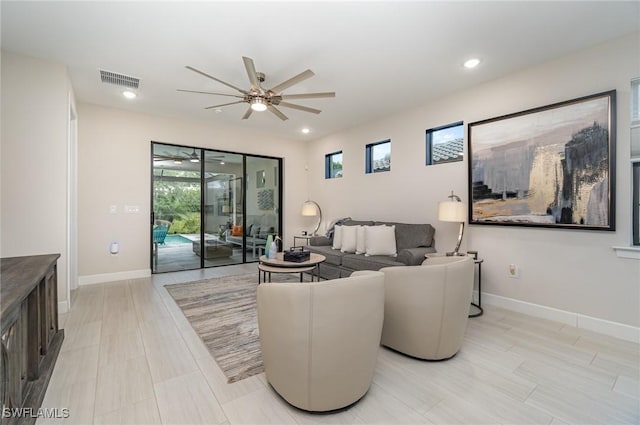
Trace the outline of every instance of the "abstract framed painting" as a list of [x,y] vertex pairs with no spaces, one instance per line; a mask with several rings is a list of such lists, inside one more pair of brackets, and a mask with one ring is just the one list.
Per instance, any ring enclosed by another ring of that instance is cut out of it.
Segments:
[[469,210],[469,224],[480,224],[599,230],[615,231],[615,116],[616,94],[614,90],[468,124]]

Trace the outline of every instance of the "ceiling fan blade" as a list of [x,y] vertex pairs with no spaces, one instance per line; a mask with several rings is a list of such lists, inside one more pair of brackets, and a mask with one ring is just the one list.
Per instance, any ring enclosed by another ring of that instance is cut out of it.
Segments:
[[200,74],[213,80],[225,85],[238,91],[244,94],[248,94],[248,92],[233,85],[229,83],[225,82],[206,73],[190,66],[186,66],[186,68],[192,71]]
[[244,115],[243,115],[242,119],[248,119],[251,115],[253,111],[253,110],[250,106]]
[[278,109],[271,105],[267,105],[268,110],[275,114],[277,116],[282,120],[284,121],[288,119],[289,118],[280,111]]
[[335,92],[320,92],[316,93],[296,94],[283,95],[279,96],[283,99],[299,99],[320,98],[324,98],[335,97]]
[[243,96],[227,94],[213,92],[201,91],[190,90],[182,89],[177,89],[177,91],[184,92],[194,93],[205,94],[215,95],[233,97],[240,98],[244,98]]
[[253,60],[252,59],[247,57],[243,57],[244,64],[248,75],[249,80],[251,84],[252,89],[256,89],[256,91],[259,87],[259,83],[258,79]]
[[282,106],[303,111],[312,113],[317,114],[321,113],[321,110],[315,109],[300,105],[288,103],[289,102],[280,102],[278,106]]
[[315,75],[309,68],[301,73],[283,82],[276,86],[271,89],[272,92],[277,94],[286,89]]
[[206,109],[210,109],[219,108],[225,106],[241,103],[244,103],[244,100],[240,101],[233,102],[217,105],[210,106],[203,108]]

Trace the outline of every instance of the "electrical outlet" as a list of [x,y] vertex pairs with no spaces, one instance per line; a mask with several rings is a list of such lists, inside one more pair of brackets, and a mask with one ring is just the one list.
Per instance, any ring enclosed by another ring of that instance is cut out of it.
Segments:
[[520,275],[520,270],[518,265],[514,264],[509,264],[508,269],[508,276],[511,278],[519,279]]

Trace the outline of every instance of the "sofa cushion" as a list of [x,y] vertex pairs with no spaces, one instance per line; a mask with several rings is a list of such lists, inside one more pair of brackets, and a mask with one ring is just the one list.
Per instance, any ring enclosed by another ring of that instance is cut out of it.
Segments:
[[380,226],[367,226],[365,239],[366,253],[367,256],[376,255],[388,255],[395,256],[397,252],[396,248],[395,231],[395,226],[388,226],[382,225]]
[[342,264],[342,259],[345,254],[338,250],[334,250],[331,246],[308,246],[307,249],[312,252],[323,255],[327,258],[325,262],[329,264],[333,264],[339,266]]
[[340,250],[342,246],[342,226],[337,224],[334,228],[334,235],[333,239],[332,248],[336,250]]
[[326,237],[327,236],[311,236],[309,240],[309,245],[314,246],[327,246],[331,247],[332,245],[332,241],[331,239]]
[[356,254],[364,254],[366,251],[366,227],[361,225],[357,226],[356,227]]
[[341,228],[342,236],[341,251],[345,253],[356,253],[357,235],[357,229],[361,226],[345,226]]
[[375,224],[374,221],[364,221],[352,220],[348,220],[343,223],[344,226],[356,226],[360,225],[367,226],[372,226]]
[[389,222],[376,222],[376,225],[386,224],[387,225],[395,225],[396,241],[397,250],[420,247],[429,247],[433,245],[433,239],[435,231],[435,228],[429,224],[413,224]]
[[416,265],[421,265],[425,260],[425,255],[436,252],[435,247],[419,247],[415,248],[410,248],[399,250],[396,259],[397,261],[409,266]]
[[383,267],[396,266],[405,265],[397,261],[394,257],[388,256],[365,256],[353,254],[346,254],[342,259],[342,265],[343,267],[355,270],[378,270]]
[[233,236],[242,236],[243,234],[243,226],[235,225],[232,227],[231,234]]

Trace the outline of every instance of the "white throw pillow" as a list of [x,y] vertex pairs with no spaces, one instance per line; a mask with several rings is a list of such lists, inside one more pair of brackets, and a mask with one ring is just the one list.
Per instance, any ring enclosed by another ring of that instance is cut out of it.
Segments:
[[367,226],[365,239],[366,253],[367,256],[378,255],[396,256],[395,226],[389,226],[383,225],[381,226]]
[[335,249],[341,249],[342,243],[342,227],[344,226],[335,226],[334,229],[333,243],[332,248]]
[[366,247],[365,243],[366,239],[366,227],[368,227],[369,226],[365,226],[359,225],[361,226],[355,226],[353,227],[357,227],[356,234],[356,254],[364,254],[366,251]]
[[356,253],[356,247],[357,235],[356,231],[358,226],[342,226],[342,238],[341,251],[344,253]]

